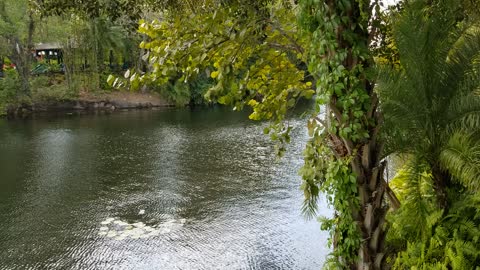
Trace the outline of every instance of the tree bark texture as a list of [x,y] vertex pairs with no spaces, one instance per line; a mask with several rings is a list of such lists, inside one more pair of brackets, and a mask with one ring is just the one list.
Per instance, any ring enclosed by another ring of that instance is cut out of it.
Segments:
[[[382,162],[381,153],[382,145],[378,140],[378,126],[370,131],[370,139],[357,144],[339,137],[332,139],[337,142],[337,146],[340,141],[342,147],[336,151],[339,156],[347,156],[349,152],[353,153],[355,148],[357,153],[352,159],[350,165],[357,178],[357,186],[359,194],[360,208],[352,210],[352,214],[358,224],[362,239],[362,243],[358,252],[358,261],[350,265],[350,269],[381,269],[384,256],[384,244],[385,234],[384,227],[385,219],[388,208],[385,203],[385,196],[388,196],[393,207],[398,208],[399,204],[398,200],[388,186],[384,178],[384,174],[386,163]],[[329,106],[334,115],[342,112],[337,108],[335,102]],[[371,115],[371,120],[378,121],[378,113]],[[376,109],[377,104],[372,104],[374,111]],[[376,94],[371,91],[373,97]]]
[[[352,210],[352,215],[357,222],[362,241],[358,251],[358,261],[349,263],[351,269],[381,269],[384,256],[384,245],[385,233],[384,226],[387,209],[385,202],[385,196],[389,189],[384,177],[386,163],[381,161],[382,144],[379,140],[379,128],[382,120],[378,108],[378,99],[373,89],[375,83],[367,80],[365,75],[361,80],[361,85],[369,95],[371,103],[365,114],[365,123],[374,123],[367,128],[369,138],[355,142],[338,135],[332,135],[332,143],[336,145],[335,151],[337,156],[343,157],[352,156],[350,166],[357,178],[357,185],[360,204],[360,208]],[[349,71],[353,70],[357,65],[361,65],[366,69],[370,64],[371,59],[360,59],[352,53],[352,45],[368,47],[370,32],[366,29],[362,29],[358,26],[362,20],[359,1],[350,1],[351,7],[345,14],[350,17],[351,25],[340,25],[336,30],[338,48],[349,52],[342,64]],[[343,111],[335,93],[329,105],[329,110],[334,118],[343,126],[348,126],[353,116]],[[343,30],[355,26],[355,35],[360,38],[354,41],[363,44],[354,44],[350,41],[344,40]],[[335,10],[340,10],[335,8],[337,1],[329,1],[329,5]],[[393,201],[396,199],[391,189],[389,193]],[[346,86],[346,91],[352,91],[349,86]]]
[[449,206],[447,192],[447,185],[448,187],[450,181],[450,177],[447,172],[444,171],[434,164],[435,165],[431,165],[434,184],[434,189],[436,193],[437,204],[437,208],[444,209],[444,213],[447,213]]

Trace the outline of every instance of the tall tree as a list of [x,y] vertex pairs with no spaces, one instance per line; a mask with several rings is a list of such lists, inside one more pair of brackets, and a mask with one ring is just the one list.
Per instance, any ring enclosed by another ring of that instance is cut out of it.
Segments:
[[480,54],[480,34],[478,22],[461,19],[463,11],[455,8],[460,1],[451,0],[438,1],[437,5],[431,5],[426,1],[419,0],[409,3],[396,21],[394,28],[394,39],[399,52],[399,65],[392,67],[384,65],[378,83],[378,90],[381,96],[382,110],[385,116],[385,129],[387,141],[386,154],[394,153],[406,155],[418,163],[427,165],[432,174],[439,208],[447,210],[449,202],[447,189],[457,183],[473,190],[478,190],[480,186],[480,155],[475,146],[479,144],[478,131],[480,124],[480,97],[477,91],[479,85],[478,76],[479,66],[477,60]]
[[29,95],[30,93],[29,79],[30,69],[30,65],[32,57],[31,52],[33,48],[33,37],[35,26],[33,1],[12,1],[9,0],[0,2],[0,35],[5,40],[8,47],[8,57],[15,63],[21,82],[21,91],[18,92],[19,95]]
[[386,154],[404,158],[401,169],[392,182],[402,201],[402,208],[390,217],[391,228],[388,237],[392,260],[399,269],[415,268],[422,269],[473,269],[480,261],[479,240],[480,232],[479,197],[480,179],[480,111],[479,78],[480,34],[478,22],[473,11],[460,8],[462,1],[454,0],[430,1],[416,0],[405,4],[402,11],[394,17],[392,36],[398,52],[398,61],[393,65],[383,65],[377,82],[385,121]]
[[378,25],[373,9],[379,10],[379,3],[375,1],[301,1],[302,5],[301,21],[303,26],[312,36],[309,64],[309,68],[317,80],[317,113],[322,105],[326,106],[325,120],[315,119],[309,122],[309,127],[312,137],[307,145],[303,175],[308,208],[314,207],[320,190],[326,193],[329,201],[335,208],[335,216],[331,219],[323,219],[323,226],[331,230],[334,248],[334,257],[327,263],[332,267],[346,267],[352,269],[380,269],[384,258],[385,218],[388,208],[385,202],[385,194],[389,195],[394,204],[398,203],[385,181],[384,174],[385,164],[382,153],[383,144],[379,136],[382,119],[378,107],[378,98],[374,88],[373,58],[370,46]]

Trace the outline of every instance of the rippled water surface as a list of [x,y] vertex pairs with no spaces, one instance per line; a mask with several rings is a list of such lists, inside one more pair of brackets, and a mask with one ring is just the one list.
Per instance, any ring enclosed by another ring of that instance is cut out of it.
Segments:
[[66,116],[12,121],[0,120],[0,269],[319,269],[328,251],[326,247],[326,233],[320,231],[317,221],[305,221],[300,212],[302,196],[297,172],[302,163],[301,153],[306,137],[303,120],[290,120],[294,128],[293,142],[285,158],[276,161],[270,139],[262,134],[263,124],[250,122],[244,114],[217,109],[195,111],[180,110],[120,112],[109,115]]

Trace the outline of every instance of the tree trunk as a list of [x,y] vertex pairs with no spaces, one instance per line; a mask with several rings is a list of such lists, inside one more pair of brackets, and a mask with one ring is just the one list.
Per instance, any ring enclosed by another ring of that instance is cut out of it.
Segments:
[[109,51],[109,66],[112,71],[114,67],[113,65],[114,61],[114,56],[113,51],[111,48]]
[[[369,48],[369,34],[368,27],[359,27],[363,19],[360,5],[358,1],[350,1],[351,8],[337,7],[338,3],[334,1],[326,1],[330,8],[341,13],[336,16],[349,16],[349,23],[338,26],[335,31],[338,45],[336,51],[329,51],[329,57],[333,57],[338,51],[346,51],[347,55],[341,64],[350,74],[355,74],[360,82],[352,87],[346,83],[344,90],[345,96],[357,89],[353,87],[361,87],[369,95],[370,107],[364,109],[364,119],[362,123],[368,134],[368,139],[355,140],[336,134],[336,141],[342,143],[341,150],[335,154],[343,158],[351,157],[350,168],[357,178],[357,184],[360,207],[352,210],[352,216],[357,222],[361,237],[361,242],[358,252],[357,261],[347,262],[351,269],[381,269],[384,256],[384,245],[385,233],[384,224],[388,207],[385,202],[385,197],[388,187],[384,177],[386,163],[381,160],[382,145],[379,141],[379,129],[382,119],[380,114],[377,110],[378,104],[378,99],[374,90],[374,82],[368,80],[366,75],[354,70],[360,65],[366,69],[372,64],[372,59],[360,58],[352,52],[353,47]],[[352,113],[339,102],[344,96],[334,93],[329,104],[329,110],[341,127],[348,127],[356,121]],[[344,34],[345,29],[352,29],[352,25],[356,25],[352,32],[356,36],[351,40],[346,40]],[[350,80],[345,76],[345,81]]]
[[[385,218],[388,208],[384,199],[387,193],[394,208],[399,208],[399,203],[394,194],[389,189],[384,177],[386,162],[381,159],[382,144],[378,143],[378,128],[374,128],[370,130],[370,139],[361,143],[355,144],[349,140],[337,137],[333,140],[343,142],[342,150],[337,149],[337,155],[346,158],[353,149],[357,149],[357,155],[350,161],[350,167],[357,177],[357,183],[360,205],[359,209],[352,209],[352,215],[357,222],[361,233],[362,243],[358,251],[358,258],[357,262],[350,262],[350,269],[381,269],[384,256],[384,246],[385,232],[384,228]],[[334,116],[343,113],[337,108],[335,103],[331,103],[329,107]],[[379,125],[378,113],[375,113],[369,118]],[[376,110],[377,104],[372,104],[373,110]],[[375,93],[371,92],[372,99],[375,99]]]
[[28,14],[28,30],[27,35],[26,46],[22,46],[19,38],[11,38],[13,48],[11,58],[14,62],[16,66],[16,69],[19,75],[21,84],[21,90],[18,94],[21,96],[30,96],[30,87],[29,83],[30,71],[30,67],[32,55],[31,55],[33,47],[33,37],[35,26],[33,16],[33,11],[30,10]]
[[101,63],[103,59],[100,59],[102,56],[99,43],[98,37],[97,24],[97,20],[93,20],[92,22],[93,36],[93,53],[92,70],[93,86],[91,90],[95,91],[99,89],[100,83],[99,76],[99,72],[101,68]]
[[72,43],[69,39],[66,44],[65,49],[62,51],[63,57],[64,72],[67,83],[69,90],[77,92],[74,86],[74,77],[73,77],[75,70],[75,52],[72,46],[73,41]]
[[13,52],[10,58],[15,65],[16,70],[19,76],[20,80],[21,87],[17,93],[18,96],[28,96],[30,93],[29,76],[30,71],[29,66],[28,55],[26,55],[26,48],[23,47],[18,39],[15,39],[12,43],[13,48]]
[[445,214],[448,210],[449,206],[448,201],[447,191],[447,187],[450,181],[450,179],[449,175],[438,167],[438,165],[431,165],[434,184],[434,189],[436,193],[437,205],[438,208],[443,209]]
[[4,63],[4,56],[0,55],[0,78],[3,77],[4,77],[4,73],[3,69]]
[[360,157],[355,158],[351,164],[352,168],[356,168],[358,176],[357,182],[360,200],[360,207],[357,214],[357,221],[359,225],[363,240],[358,255],[359,260],[356,265],[356,269],[380,269],[384,255],[383,251],[385,234],[384,227],[385,217],[388,209],[384,202],[385,195],[387,186],[384,177],[385,163],[380,161],[380,156],[379,147],[376,136],[371,140],[358,148],[363,149]]

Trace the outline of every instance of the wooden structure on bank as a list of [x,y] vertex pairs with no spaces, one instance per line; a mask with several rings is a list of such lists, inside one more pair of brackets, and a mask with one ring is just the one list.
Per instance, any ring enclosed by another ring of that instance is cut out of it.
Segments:
[[63,62],[63,48],[61,44],[57,42],[54,42],[50,43],[41,43],[35,44],[34,49],[35,58],[38,60],[45,60],[48,64],[53,59],[57,60],[58,64],[64,63]]

